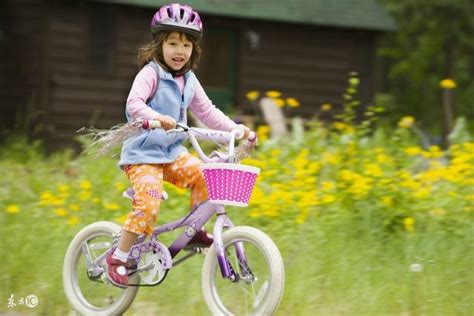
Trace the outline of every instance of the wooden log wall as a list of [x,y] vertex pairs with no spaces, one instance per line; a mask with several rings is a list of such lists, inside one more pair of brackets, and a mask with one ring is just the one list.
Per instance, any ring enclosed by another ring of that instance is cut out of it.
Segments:
[[72,10],[70,6],[58,6],[51,10],[47,28],[48,38],[47,48],[49,85],[48,90],[49,117],[44,119],[50,136],[54,140],[55,146],[61,147],[69,142],[77,129],[83,126],[94,126],[104,128],[123,122],[126,98],[134,77],[138,69],[136,61],[137,48],[148,40],[146,26],[142,18],[144,10],[118,7],[110,5],[83,5]]
[[[373,74],[371,46],[373,42],[373,37],[371,33],[340,29],[267,22],[248,22],[242,29],[240,47],[240,73],[239,100],[245,109],[249,110],[249,103],[245,99],[245,94],[249,91],[256,90],[261,91],[276,90],[282,92],[284,97],[295,97],[301,102],[301,107],[290,111],[292,114],[311,118],[317,113],[321,104],[328,103],[340,107],[342,102],[342,94],[347,86],[348,73],[354,71],[359,72],[362,81],[366,84],[371,82]],[[361,93],[361,97],[368,101],[371,97],[372,92],[370,86]],[[257,37],[256,42],[253,47],[251,37]],[[364,60],[364,54],[368,54]]]
[[41,71],[40,55],[42,43],[41,35],[41,14],[44,9],[42,1],[36,0],[19,0],[15,1],[3,1],[0,5],[0,130],[19,128],[26,130],[30,126],[35,123],[40,111],[37,106],[40,97],[39,88],[40,77],[38,75]]
[[[137,49],[151,39],[147,21],[152,17],[153,9],[107,4],[96,4],[86,1],[17,0],[2,3],[0,32],[0,73],[0,100],[1,124],[12,124],[12,118],[19,113],[41,114],[41,125],[46,134],[47,144],[52,148],[72,146],[76,130],[83,126],[92,125],[105,128],[124,121],[125,102],[134,77],[138,70],[136,59]],[[238,41],[236,106],[249,112],[249,105],[244,95],[251,90],[277,90],[283,92],[285,97],[296,97],[301,103],[301,107],[291,112],[308,118],[312,117],[323,103],[341,105],[341,95],[347,85],[347,74],[352,71],[359,71],[362,82],[361,96],[364,101],[371,100],[372,92],[375,32],[338,29],[313,26],[205,16],[208,29],[224,27],[235,31]],[[251,33],[258,36],[257,46],[251,45]]]

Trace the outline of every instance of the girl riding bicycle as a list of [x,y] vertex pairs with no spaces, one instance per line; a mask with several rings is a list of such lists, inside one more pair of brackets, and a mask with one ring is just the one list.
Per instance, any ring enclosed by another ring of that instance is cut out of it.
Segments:
[[[199,41],[202,35],[202,24],[199,14],[189,6],[174,3],[161,7],[152,18],[151,25],[153,40],[139,50],[138,59],[140,70],[136,76],[127,100],[126,113],[128,121],[139,119],[155,120],[160,122],[163,129],[144,130],[141,134],[127,139],[123,145],[119,165],[126,173],[134,192],[133,196],[132,209],[123,227],[119,244],[114,253],[107,256],[107,271],[109,280],[116,285],[124,286],[128,284],[128,269],[133,269],[131,261],[127,261],[131,247],[139,235],[144,234],[150,235],[157,218],[161,202],[163,181],[167,181],[178,187],[191,189],[191,207],[195,207],[207,199],[207,193],[204,178],[200,169],[201,161],[189,154],[182,144],[185,138],[175,134],[166,134],[166,130],[174,129],[177,122],[187,124],[186,114],[188,107],[194,115],[210,128],[225,131],[240,129],[246,137],[250,131],[247,127],[235,123],[214,106],[204,91],[193,71],[196,67],[201,51]],[[204,231],[198,231],[190,242],[208,246],[213,242],[212,237]]]

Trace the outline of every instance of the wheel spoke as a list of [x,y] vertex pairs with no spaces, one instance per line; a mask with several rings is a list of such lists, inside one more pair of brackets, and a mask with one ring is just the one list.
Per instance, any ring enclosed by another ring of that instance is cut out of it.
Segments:
[[87,267],[90,268],[92,265],[93,260],[92,257],[91,251],[90,249],[87,241],[84,241],[82,244],[81,249],[83,254],[85,258]]

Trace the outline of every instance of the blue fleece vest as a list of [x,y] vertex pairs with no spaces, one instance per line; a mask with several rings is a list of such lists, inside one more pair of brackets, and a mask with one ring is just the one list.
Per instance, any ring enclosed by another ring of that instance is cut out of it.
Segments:
[[[123,144],[119,166],[122,167],[129,164],[154,164],[171,163],[182,153],[187,151],[182,144],[184,140],[184,135],[175,133],[167,134],[163,129],[157,129],[153,130],[144,130],[137,136],[127,139]],[[187,124],[187,109],[194,96],[197,78],[192,71],[188,71],[184,76],[185,84],[183,93],[181,93],[178,85],[171,74],[163,69],[155,62],[150,62],[147,66],[153,67],[157,74],[158,82],[158,86],[153,96],[147,101],[147,105],[160,114],[169,116],[173,118],[178,122]],[[129,122],[132,119],[128,113],[125,113]]]

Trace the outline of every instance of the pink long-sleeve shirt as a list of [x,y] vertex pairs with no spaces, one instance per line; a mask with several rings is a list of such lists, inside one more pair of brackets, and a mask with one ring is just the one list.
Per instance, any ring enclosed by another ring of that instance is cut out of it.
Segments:
[[[127,99],[126,110],[132,117],[150,119],[156,118],[159,113],[147,106],[146,102],[155,90],[158,80],[156,72],[151,66],[144,66],[136,76],[132,86],[131,90]],[[195,92],[194,96],[190,103],[189,107],[192,113],[207,126],[212,129],[228,131],[237,128],[237,124],[225,115],[222,111],[217,108],[208,97],[197,79]],[[185,85],[184,76],[178,76],[174,78],[177,83],[182,94]]]

